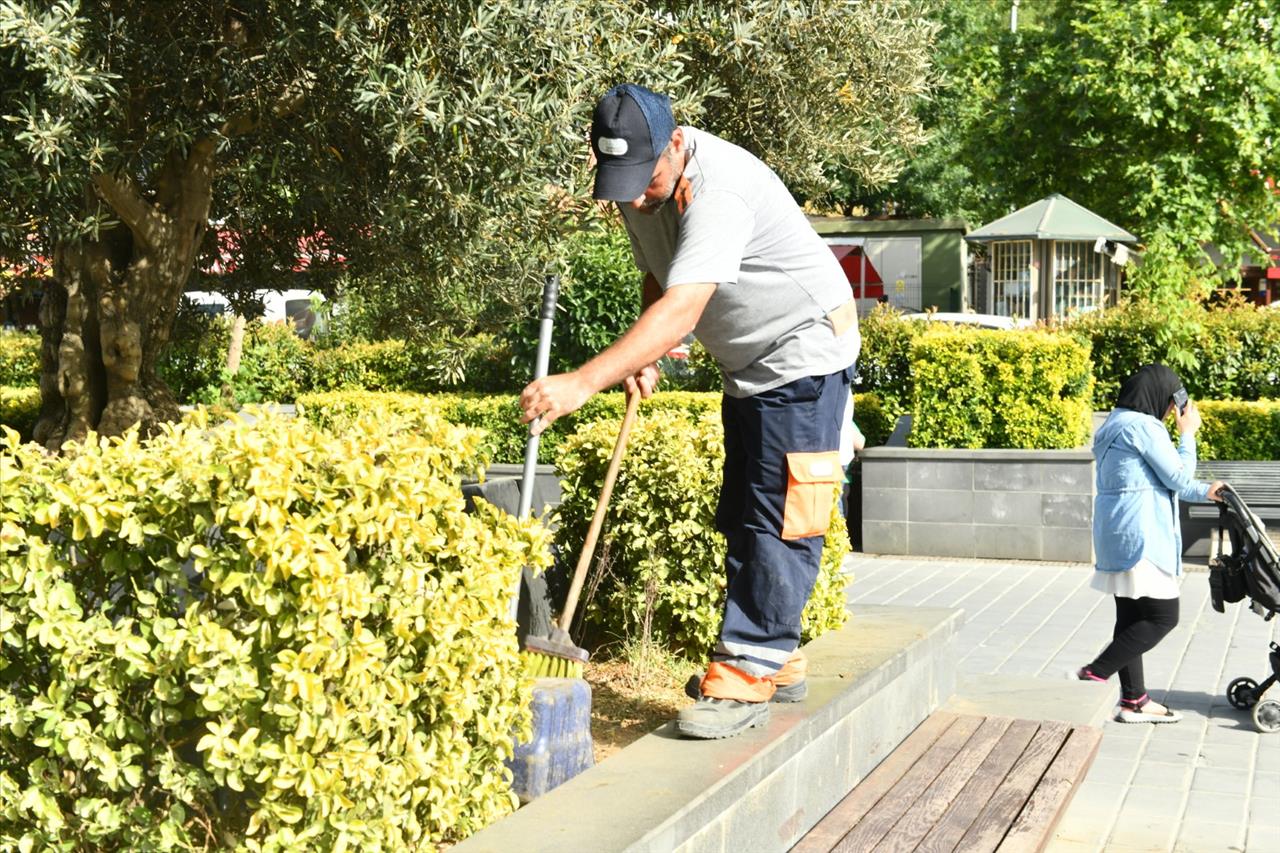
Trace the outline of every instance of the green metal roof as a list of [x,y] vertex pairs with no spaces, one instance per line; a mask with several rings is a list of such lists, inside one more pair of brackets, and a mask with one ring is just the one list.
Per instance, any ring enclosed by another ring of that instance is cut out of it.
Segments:
[[893,219],[871,220],[852,217],[827,217],[809,216],[809,222],[817,233],[824,236],[851,235],[874,233],[922,232],[931,231],[967,231],[967,223],[960,219]]
[[1060,194],[1054,193],[1047,197],[977,229],[966,236],[967,240],[978,242],[990,241],[1038,239],[1092,241],[1101,237],[1118,242],[1138,243],[1137,237]]

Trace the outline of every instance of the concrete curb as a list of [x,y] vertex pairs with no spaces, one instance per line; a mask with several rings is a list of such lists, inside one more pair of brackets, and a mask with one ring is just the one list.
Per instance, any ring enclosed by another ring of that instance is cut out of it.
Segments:
[[808,645],[810,693],[804,704],[772,706],[769,725],[726,741],[693,741],[676,738],[671,723],[456,847],[462,853],[521,851],[756,851],[787,850],[952,693],[956,686],[955,654],[952,641],[962,622],[962,610],[855,605],[849,625]]

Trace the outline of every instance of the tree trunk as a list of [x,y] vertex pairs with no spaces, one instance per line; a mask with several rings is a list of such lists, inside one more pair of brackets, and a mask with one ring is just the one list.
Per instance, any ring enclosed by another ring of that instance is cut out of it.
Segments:
[[171,392],[154,371],[157,357],[168,342],[176,310],[206,227],[211,197],[214,145],[202,140],[185,155],[172,155],[160,170],[154,187],[144,196],[130,179],[102,174],[93,180],[98,196],[110,206],[120,224],[99,232],[97,239],[58,245],[54,254],[54,286],[50,287],[41,306],[42,358],[42,412],[34,433],[35,440],[56,451],[67,440],[82,440],[91,430],[103,435],[119,435],[136,424],[147,435],[161,422],[178,418],[179,412]]

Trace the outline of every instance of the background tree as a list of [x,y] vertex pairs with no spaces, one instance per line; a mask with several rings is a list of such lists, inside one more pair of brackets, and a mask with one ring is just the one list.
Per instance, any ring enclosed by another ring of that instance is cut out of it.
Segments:
[[1274,132],[1280,121],[1280,22],[1268,0],[1142,0],[1121,4],[1100,0],[1053,0],[1023,5],[1017,33],[1009,33],[1007,4],[949,1],[940,8],[939,63],[944,89],[921,110],[933,138],[886,193],[868,192],[854,184],[844,203],[878,209],[890,204],[910,215],[963,215],[976,222],[990,220],[1057,190],[1189,263],[1201,258],[1201,243],[1214,242],[1226,251],[1226,268],[1233,268],[1249,244],[1248,230],[1280,219],[1280,200],[1263,181],[1280,173],[1280,149]]
[[338,269],[359,287],[396,272],[391,310],[465,330],[503,316],[502,307],[528,303],[561,236],[579,219],[589,179],[583,141],[592,102],[609,83],[628,78],[673,93],[681,120],[700,122],[759,152],[802,189],[818,183],[826,160],[843,158],[871,180],[895,170],[893,143],[920,133],[910,102],[925,89],[930,25],[917,16],[921,0],[714,3],[566,2],[289,2],[4,0],[0,5],[0,97],[9,133],[0,136],[0,256],[17,257],[36,248],[53,258],[55,279],[42,305],[43,409],[36,437],[51,447],[95,429],[106,434],[176,416],[175,402],[153,367],[169,336],[180,295],[196,269],[218,268],[220,288],[281,286],[303,265],[313,286]]

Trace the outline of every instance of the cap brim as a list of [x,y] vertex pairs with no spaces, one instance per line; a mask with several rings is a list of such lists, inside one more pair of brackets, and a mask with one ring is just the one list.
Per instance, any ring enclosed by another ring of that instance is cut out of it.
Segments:
[[597,168],[593,196],[596,200],[632,201],[642,195],[652,179],[657,159],[651,162],[636,164],[599,164]]

